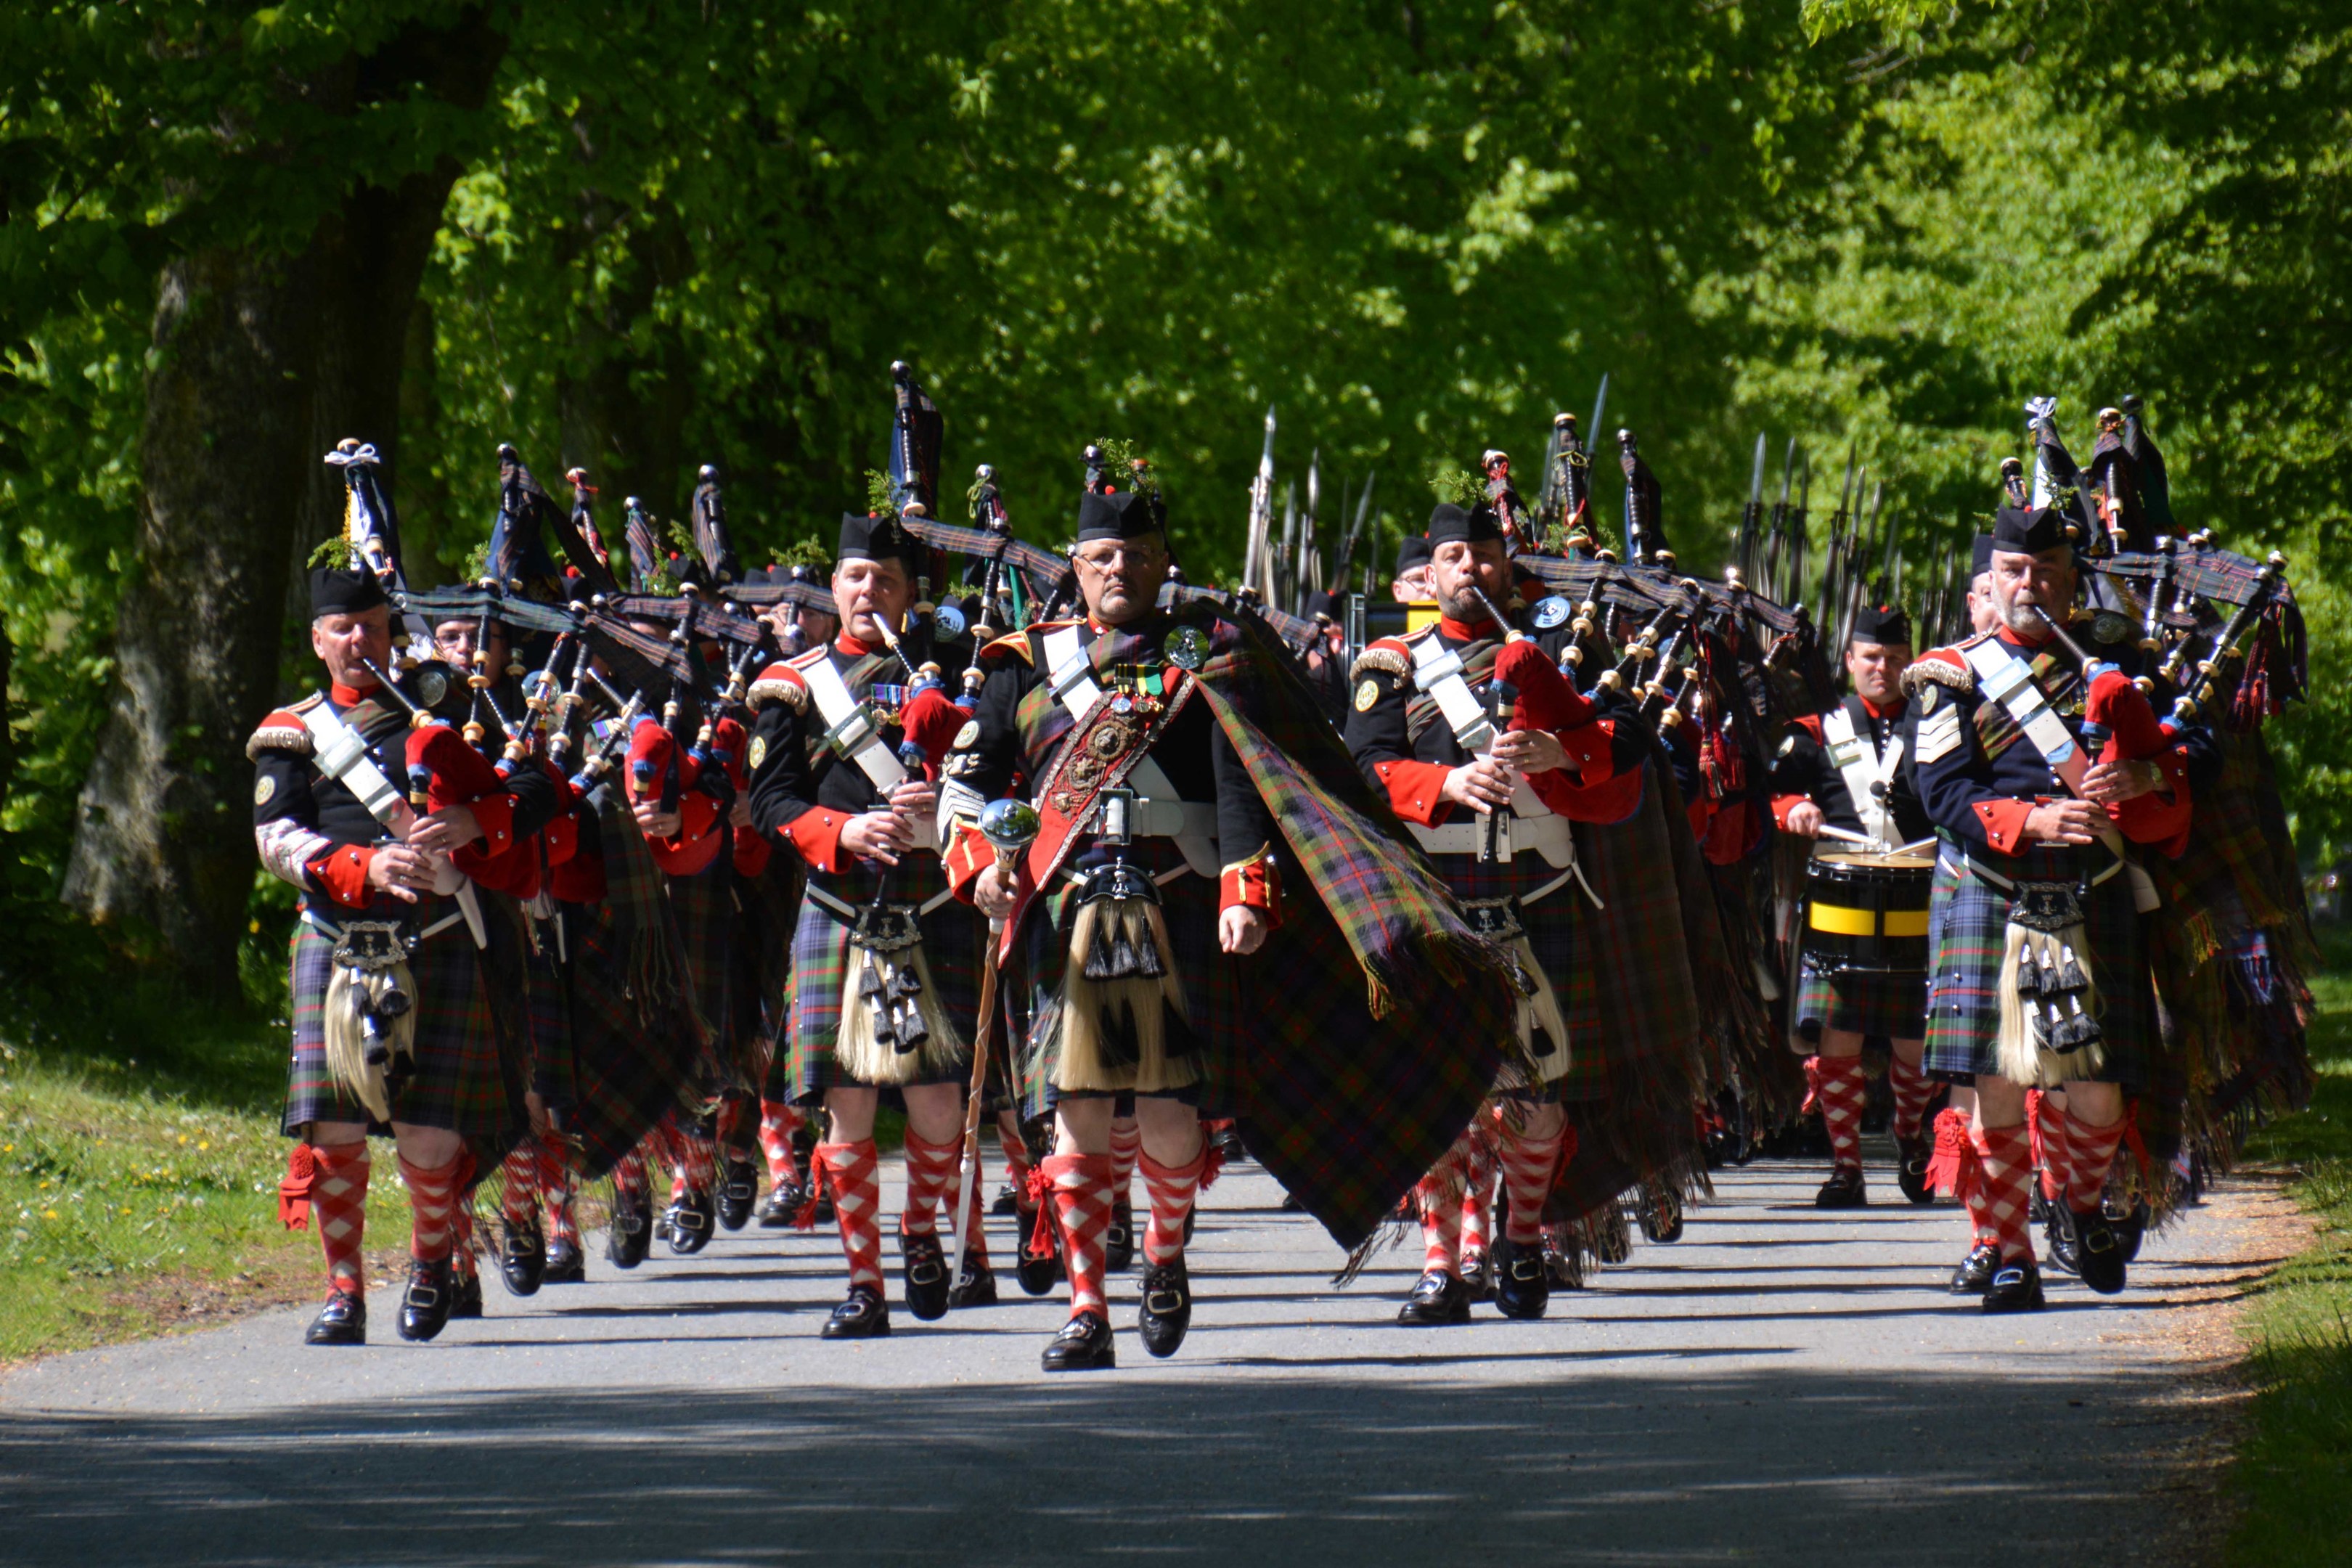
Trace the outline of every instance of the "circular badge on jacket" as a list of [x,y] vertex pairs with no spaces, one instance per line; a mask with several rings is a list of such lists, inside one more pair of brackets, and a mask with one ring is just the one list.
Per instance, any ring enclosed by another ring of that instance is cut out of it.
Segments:
[[2131,635],[2132,626],[2126,617],[2114,611],[2102,611],[2095,616],[2092,626],[2092,634],[2095,641],[2105,645],[2113,645],[2120,642]]
[[977,719],[966,720],[952,741],[952,750],[966,751],[975,745],[982,731]]
[[1175,628],[1168,634],[1163,646],[1163,657],[1168,664],[1190,671],[1198,671],[1205,662],[1209,647],[1209,639],[1198,627],[1185,626]]
[[1360,682],[1356,689],[1353,700],[1353,706],[1358,712],[1369,711],[1377,702],[1381,694],[1378,683],[1374,679],[1367,679]]
[[764,736],[754,736],[749,748],[747,759],[748,767],[752,771],[756,772],[761,764],[767,752],[767,745]]
[[253,802],[257,807],[267,805],[274,796],[277,787],[277,779],[272,775],[265,774],[257,778],[254,788]]
[[1553,595],[1538,601],[1532,606],[1530,613],[1532,623],[1538,629],[1547,631],[1566,624],[1571,617],[1572,607],[1565,598]]

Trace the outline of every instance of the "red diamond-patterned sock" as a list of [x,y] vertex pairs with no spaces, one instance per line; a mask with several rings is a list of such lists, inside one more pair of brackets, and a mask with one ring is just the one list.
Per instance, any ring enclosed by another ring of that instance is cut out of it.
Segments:
[[508,1152],[501,1167],[503,1184],[500,1207],[504,1222],[510,1228],[524,1228],[535,1225],[539,1206],[538,1196],[541,1146],[537,1138],[527,1133]]
[[642,1142],[617,1161],[612,1172],[612,1178],[618,1194],[641,1201],[648,1197],[650,1186],[650,1177],[646,1159],[646,1142]]
[[1973,1136],[1980,1170],[1975,1199],[1969,1205],[1980,1237],[1990,1237],[2000,1247],[2003,1260],[2034,1258],[2028,1218],[2032,1175],[2030,1137],[2022,1124],[2001,1128],[1978,1127]]
[[475,1236],[476,1232],[475,1218],[470,1194],[461,1194],[453,1206],[451,1221],[452,1245],[450,1255],[453,1279],[459,1281],[470,1280],[476,1277]]
[[339,1290],[359,1295],[362,1289],[362,1247],[364,1234],[365,1203],[371,1170],[369,1144],[362,1141],[354,1143],[314,1146],[315,1174],[310,1192],[311,1215],[325,1259],[330,1293]]
[[765,1158],[772,1189],[799,1183],[801,1174],[793,1145],[793,1136],[805,1121],[799,1109],[777,1100],[761,1100],[759,1140]]
[[576,1212],[577,1183],[575,1173],[554,1143],[540,1140],[539,1181],[540,1198],[547,1222],[546,1239],[551,1242],[562,1241],[576,1246],[580,1243]]
[[1920,1067],[1906,1061],[1900,1054],[1890,1055],[1889,1079],[1893,1099],[1892,1131],[1899,1138],[1916,1138],[1921,1135],[1924,1112],[1934,1095],[1936,1084]]
[[1484,1137],[1475,1140],[1465,1148],[1462,1204],[1459,1226],[1459,1255],[1464,1258],[1486,1255],[1489,1250],[1493,1203],[1500,1169],[1492,1146]]
[[1055,1154],[1038,1163],[1038,1168],[1050,1192],[1064,1242],[1064,1259],[1070,1284],[1072,1317],[1087,1311],[1108,1321],[1105,1285],[1107,1235],[1111,1216],[1111,1163],[1108,1154]]
[[412,1255],[416,1260],[430,1262],[449,1258],[455,1238],[453,1213],[457,1204],[458,1183],[467,1160],[462,1153],[440,1167],[419,1166],[404,1156],[398,1157],[400,1174],[409,1193],[413,1213]]
[[2105,1126],[2094,1126],[2081,1120],[2071,1108],[2064,1114],[2065,1135],[2069,1156],[2069,1170],[2066,1192],[2071,1207],[2087,1215],[2101,1205],[2106,1181],[2126,1130],[2126,1117]]
[[938,1231],[938,1215],[951,1202],[961,1165],[961,1141],[933,1144],[908,1129],[905,1134],[906,1193],[900,1228],[902,1236],[935,1236]]
[[2045,1200],[2055,1203],[2074,1181],[2074,1154],[2068,1131],[2073,1118],[2063,1103],[2043,1090],[2031,1089],[2026,1096],[2032,1156],[2040,1175],[2041,1191]]
[[1462,1202],[1459,1190],[1464,1182],[1463,1147],[1458,1143],[1416,1185],[1414,1190],[1424,1239],[1424,1273],[1444,1273],[1456,1278],[1460,1276]]
[[1192,1159],[1181,1166],[1164,1166],[1139,1149],[1138,1166],[1144,1175],[1150,1212],[1142,1245],[1148,1263],[1156,1266],[1173,1263],[1183,1256],[1185,1222],[1192,1208],[1212,1153],[1204,1142]]
[[1835,1166],[1857,1171],[1862,1168],[1861,1131],[1867,1094],[1867,1075],[1862,1058],[1817,1056],[1808,1060],[1806,1068],[1815,1086],[1815,1098],[1822,1116]]
[[853,1288],[863,1285],[880,1292],[884,1286],[880,1243],[878,1154],[874,1141],[867,1139],[851,1142],[819,1143],[814,1150],[814,1161],[824,1167],[833,1195],[837,1223]]
[[1132,1117],[1114,1118],[1110,1127],[1109,1153],[1111,1163],[1111,1194],[1115,1205],[1123,1200],[1131,1203],[1132,1178],[1143,1144],[1139,1122]]
[[1541,1223],[1546,1201],[1557,1174],[1565,1130],[1564,1126],[1543,1137],[1533,1137],[1505,1125],[1500,1130],[1502,1138],[1501,1164],[1509,1199],[1507,1235],[1514,1247],[1540,1247]]

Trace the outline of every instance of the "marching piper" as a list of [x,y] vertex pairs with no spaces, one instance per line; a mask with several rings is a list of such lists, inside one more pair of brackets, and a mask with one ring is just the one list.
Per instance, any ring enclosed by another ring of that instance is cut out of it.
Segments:
[[792,950],[794,977],[780,1078],[801,1105],[823,1104],[830,1131],[812,1161],[830,1194],[850,1274],[848,1295],[823,1328],[825,1339],[866,1339],[891,1331],[881,1265],[879,1165],[872,1128],[882,1089],[897,1089],[906,1106],[907,1193],[898,1228],[907,1309],[922,1321],[996,1299],[985,1250],[973,1250],[962,1278],[951,1280],[938,1233],[939,1212],[952,1204],[977,1002],[980,933],[971,908],[952,897],[940,855],[938,764],[969,718],[946,698],[934,666],[911,666],[928,646],[928,633],[898,634],[912,598],[919,549],[893,515],[845,515],[832,583],[841,631],[829,644],[767,668],[752,690],[758,711],[750,752],[752,816],[761,832],[806,862],[807,878]]
[[2159,1040],[2142,913],[2157,900],[2137,856],[2181,852],[2192,811],[2184,759],[2117,658],[2128,655],[2129,624],[2090,626],[2092,654],[2067,632],[2078,585],[2073,550],[2057,510],[2002,508],[1990,540],[1990,585],[1999,627],[1921,658],[1906,680],[1916,706],[1919,795],[1940,840],[1929,918],[1935,943],[1925,1061],[1931,1072],[1972,1075],[1978,1100],[1972,1138],[1979,1172],[1969,1204],[1979,1239],[1955,1277],[1955,1291],[1981,1289],[1986,1311],[2036,1310],[2044,1299],[2028,1223],[2032,1167],[2024,1096],[2032,1088],[2064,1089],[2068,1180],[2057,1211],[2085,1286],[2112,1294],[2126,1282],[2122,1247],[2100,1207],[2105,1179],[2125,1130],[2125,1093],[2147,1087]]
[[413,1209],[410,1270],[396,1326],[404,1339],[431,1340],[444,1328],[455,1301],[451,1259],[469,1138],[505,1139],[522,1121],[508,1092],[477,950],[497,936],[467,871],[494,878],[555,805],[542,777],[503,779],[448,726],[428,721],[446,674],[428,663],[415,698],[386,689],[393,657],[388,597],[373,572],[324,567],[310,574],[311,645],[331,677],[327,689],[268,715],[247,744],[255,765],[255,834],[262,864],[300,892],[291,953],[292,1047],[284,1131],[296,1140],[280,1207],[290,1225],[314,1220],[329,1271],[327,1301],[305,1335],[309,1344],[364,1344],[367,1324],[361,1258],[372,1132],[392,1135]]
[[[1492,1266],[1496,1305],[1508,1318],[1541,1317],[1550,1288],[1542,1253],[1543,1210],[1568,1143],[1566,1114],[1553,1085],[1569,1069],[1570,1029],[1556,987],[1568,984],[1573,954],[1570,899],[1580,896],[1570,820],[1620,820],[1638,804],[1648,745],[1637,724],[1603,716],[1561,676],[1558,660],[1574,635],[1565,619],[1531,636],[1519,630],[1505,541],[1494,512],[1483,503],[1468,510],[1450,502],[1438,504],[1427,527],[1430,585],[1442,618],[1413,635],[1375,640],[1355,662],[1345,739],[1360,767],[1436,865],[1481,931],[1516,954],[1517,993],[1513,998],[1522,1058],[1496,1085],[1503,1112],[1492,1119],[1509,1213]],[[1466,1322],[1473,1289],[1465,1279],[1462,1240],[1465,1188],[1482,1186],[1481,1130],[1452,1149],[1415,1190],[1425,1238],[1425,1269],[1398,1316],[1408,1326]]]

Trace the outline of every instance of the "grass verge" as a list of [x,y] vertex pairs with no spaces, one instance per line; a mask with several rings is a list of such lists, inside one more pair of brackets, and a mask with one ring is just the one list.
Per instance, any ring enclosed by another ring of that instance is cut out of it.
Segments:
[[[276,1125],[284,1087],[283,979],[271,995],[267,960],[257,967],[254,1005],[225,1016],[131,978],[90,938],[32,912],[26,937],[0,965],[0,1362],[210,1323],[257,1305],[308,1299],[321,1289],[317,1241],[310,1232],[287,1232],[277,1221],[275,1191],[288,1148]],[[388,1158],[375,1167],[369,1205],[372,1236],[394,1242],[406,1236],[407,1203]],[[396,1264],[396,1248],[369,1255],[372,1281]]]
[[2242,1507],[2227,1560],[2248,1568],[2284,1568],[2345,1562],[2352,1542],[2352,930],[2337,928],[2324,933],[2330,969],[2313,986],[2321,1011],[2310,1041],[2319,1081],[2311,1109],[2265,1130],[2248,1149],[2250,1160],[2285,1165],[2296,1172],[2292,1194],[2323,1226],[2311,1247],[2283,1265],[2254,1292],[2242,1329],[2247,1343],[2246,1376],[2254,1392],[2233,1481]]

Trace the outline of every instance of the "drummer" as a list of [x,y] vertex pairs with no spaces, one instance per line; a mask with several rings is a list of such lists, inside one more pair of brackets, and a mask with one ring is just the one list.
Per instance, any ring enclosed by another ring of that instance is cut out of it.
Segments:
[[[1769,774],[1775,818],[1781,830],[1813,840],[1816,862],[1830,856],[1863,875],[1916,877],[1924,893],[1933,860],[1918,848],[1894,853],[1932,837],[1932,827],[1916,793],[1909,761],[1914,726],[1900,682],[1913,658],[1908,619],[1900,606],[1864,605],[1856,616],[1843,658],[1853,693],[1834,708],[1798,718],[1780,744]],[[1866,1036],[1890,1040],[1899,1185],[1914,1203],[1931,1201],[1922,1116],[1934,1087],[1921,1070],[1927,975],[1924,939],[1914,968],[1845,968],[1817,917],[1808,913],[1791,1023],[1791,1045],[1813,1052],[1805,1066],[1831,1143],[1834,1170],[1815,1196],[1818,1207],[1836,1209],[1864,1206],[1866,1200],[1860,1141],[1868,1082],[1862,1049]]]

